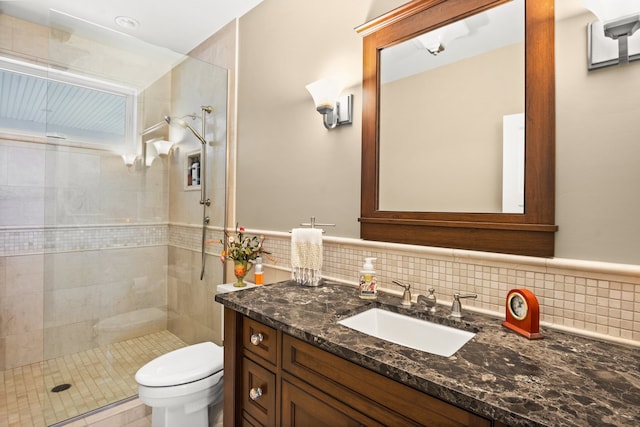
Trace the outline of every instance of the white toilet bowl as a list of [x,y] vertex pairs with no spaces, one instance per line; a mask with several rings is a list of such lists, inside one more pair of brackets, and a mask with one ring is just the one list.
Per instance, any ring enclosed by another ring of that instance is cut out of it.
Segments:
[[204,342],[179,349],[163,355],[151,361],[138,370],[135,376],[138,386],[138,393],[141,401],[152,408],[152,427],[209,427],[209,406],[213,405],[217,409],[211,416],[217,418],[221,417],[223,389],[223,348],[211,342]]

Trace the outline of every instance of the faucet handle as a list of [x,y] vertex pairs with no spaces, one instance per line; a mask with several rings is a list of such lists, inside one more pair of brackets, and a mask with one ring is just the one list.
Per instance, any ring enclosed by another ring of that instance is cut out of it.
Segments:
[[411,304],[411,295],[410,290],[411,286],[410,284],[406,284],[396,280],[392,280],[392,284],[393,283],[404,288],[403,296],[402,305],[410,306]]
[[460,300],[460,298],[477,298],[477,294],[461,294],[456,292],[455,294],[454,292],[454,300],[451,309],[451,316],[457,318],[461,318],[462,316],[462,306]]
[[466,294],[454,293],[454,300],[458,300],[461,298],[473,298],[473,299],[477,298],[477,294]]

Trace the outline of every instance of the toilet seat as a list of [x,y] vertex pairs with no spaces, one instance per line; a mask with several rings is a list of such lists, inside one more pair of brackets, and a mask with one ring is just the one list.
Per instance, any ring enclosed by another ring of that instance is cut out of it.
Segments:
[[150,387],[142,385],[138,385],[138,396],[147,405],[153,407],[178,406],[190,402],[194,394],[213,392],[216,396],[221,393],[223,378],[223,372],[222,370],[203,379],[189,383],[180,385],[161,387]]
[[151,361],[139,369],[135,375],[135,380],[139,385],[147,387],[167,387],[190,383],[206,378],[223,370],[223,348],[218,346],[211,342],[204,342],[199,344],[188,346],[165,354]]

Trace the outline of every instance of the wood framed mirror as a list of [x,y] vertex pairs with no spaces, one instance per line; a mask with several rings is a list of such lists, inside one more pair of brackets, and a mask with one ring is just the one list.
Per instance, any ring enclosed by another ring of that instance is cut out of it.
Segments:
[[[406,210],[381,204],[381,171],[382,154],[393,150],[394,139],[385,136],[385,151],[381,150],[381,58],[384,50],[465,19],[472,18],[515,0],[414,0],[355,29],[363,38],[363,113],[362,148],[361,239],[544,257],[554,256],[555,216],[555,125],[554,22],[554,0],[524,0],[524,83],[524,139],[523,208],[521,212],[481,210]],[[417,197],[425,186],[419,175],[406,184]],[[469,77],[481,82],[484,77],[471,68]],[[428,98],[419,102],[428,103]],[[463,117],[460,126],[465,126]]]

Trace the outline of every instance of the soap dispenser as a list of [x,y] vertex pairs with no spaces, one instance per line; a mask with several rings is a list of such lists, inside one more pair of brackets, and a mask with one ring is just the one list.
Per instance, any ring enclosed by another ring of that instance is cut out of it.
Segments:
[[255,285],[263,285],[264,283],[264,275],[262,263],[262,258],[257,256],[256,260],[254,274],[254,281]]
[[377,258],[367,257],[360,273],[359,288],[359,298],[364,299],[372,300],[377,299],[377,280],[375,274],[375,270],[372,262]]

